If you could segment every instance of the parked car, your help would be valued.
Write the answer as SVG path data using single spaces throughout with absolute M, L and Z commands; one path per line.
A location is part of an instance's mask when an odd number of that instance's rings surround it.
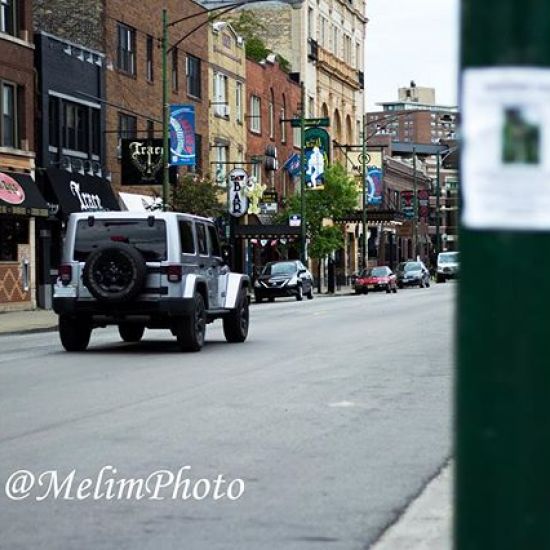
M 430 286 L 430 273 L 422 261 L 407 261 L 399 264 L 396 271 L 398 288 L 403 288 L 406 286 L 418 286 L 422 288 Z
M 313 277 L 309 270 L 298 260 L 271 262 L 265 265 L 259 276 L 254 283 L 254 289 L 255 301 L 259 303 L 266 298 L 270 301 L 274 301 L 276 297 L 295 296 L 298 301 L 303 300 L 303 295 L 309 299 L 313 299 L 313 294 L 314 282 Z
M 397 280 L 396 276 L 388 266 L 380 266 L 364 270 L 360 274 L 356 279 L 354 285 L 356 294 L 366 294 L 370 291 L 384 290 L 388 293 L 392 292 L 397 293 Z
M 88 345 L 92 329 L 116 324 L 123 341 L 138 342 L 143 336 L 145 329 L 169 329 L 176 338 L 181 350 L 199 351 L 204 343 L 207 324 L 218 318 L 223 319 L 223 331 L 228 342 L 244 342 L 248 335 L 249 315 L 247 292 L 250 282 L 247 276 L 231 272 L 223 260 L 216 228 L 209 219 L 173 212 L 97 212 L 72 214 L 69 219 L 57 284 L 54 289 L 53 306 L 59 317 L 59 332 L 62 345 L 68 351 L 83 351 Z
M 458 277 L 459 271 L 459 252 L 447 252 L 439 253 L 437 257 L 437 262 L 436 281 L 439 283 L 444 282 L 449 279 Z

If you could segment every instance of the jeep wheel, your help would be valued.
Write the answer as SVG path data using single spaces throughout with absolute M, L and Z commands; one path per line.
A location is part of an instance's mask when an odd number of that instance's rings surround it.
M 249 321 L 249 312 L 248 303 L 246 299 L 246 293 L 245 289 L 242 289 L 239 296 L 235 310 L 223 318 L 223 330 L 227 341 L 231 343 L 241 343 L 245 341 L 248 335 Z
M 59 334 L 62 345 L 66 351 L 73 352 L 84 351 L 88 346 L 92 330 L 90 323 L 85 319 L 77 317 L 73 317 L 68 315 L 61 315 L 59 318 Z
M 146 272 L 146 266 L 143 256 L 136 248 L 124 243 L 114 242 L 106 246 L 101 247 L 90 254 L 87 259 L 83 271 L 83 282 L 93 296 L 100 301 L 128 301 L 135 297 L 141 290 L 145 282 Z
M 256 294 L 255 297 L 255 302 L 257 303 L 261 303 L 263 301 L 263 297 L 260 296 Z
M 312 300 L 314 297 L 313 292 L 313 288 L 311 287 L 309 291 L 306 295 L 306 296 L 308 300 Z
M 206 313 L 204 299 L 200 292 L 195 292 L 194 299 L 194 305 L 193 312 L 188 316 L 180 318 L 175 330 L 178 343 L 182 351 L 186 351 L 195 352 L 200 351 L 204 344 L 206 328 Z
M 301 285 L 298 285 L 297 287 L 296 296 L 296 300 L 298 301 L 302 301 L 303 299 L 303 289 Z
M 123 323 L 118 326 L 120 336 L 124 342 L 128 342 L 133 343 L 138 342 L 142 339 L 145 329 L 144 325 L 139 324 L 127 323 Z

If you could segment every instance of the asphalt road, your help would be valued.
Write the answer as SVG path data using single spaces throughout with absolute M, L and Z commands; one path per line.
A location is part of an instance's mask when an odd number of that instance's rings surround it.
M 219 323 L 208 326 L 206 346 L 200 354 L 180 354 L 169 331 L 149 331 L 141 344 L 121 344 L 115 328 L 96 330 L 87 353 L 73 354 L 62 352 L 55 333 L 0 336 L 0 548 L 15 549 L 245 550 L 326 548 L 347 550 L 368 548 L 446 462 L 451 446 L 452 329 L 455 286 L 447 283 L 427 289 L 406 289 L 394 295 L 327 297 L 299 303 L 289 300 L 251 306 L 251 332 L 246 344 L 226 344 Z M 112 479 L 143 478 L 160 469 L 172 470 L 192 466 L 183 473 L 194 483 L 201 478 L 243 479 L 245 490 L 240 499 L 108 500 L 104 497 L 63 500 L 50 493 L 40 502 L 35 497 L 44 495 L 53 474 L 45 474 L 43 488 L 36 486 L 27 499 L 9 500 L 4 487 L 13 472 L 25 468 L 35 475 L 57 469 L 59 481 L 76 469 L 72 495 L 79 479 L 92 478 L 107 464 L 118 469 Z

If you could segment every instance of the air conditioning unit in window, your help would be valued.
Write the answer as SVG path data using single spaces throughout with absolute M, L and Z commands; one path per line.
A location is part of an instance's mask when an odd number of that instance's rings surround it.
M 222 104 L 217 106 L 217 111 L 220 116 L 225 117 L 229 117 L 230 113 L 230 109 L 229 105 L 226 105 Z

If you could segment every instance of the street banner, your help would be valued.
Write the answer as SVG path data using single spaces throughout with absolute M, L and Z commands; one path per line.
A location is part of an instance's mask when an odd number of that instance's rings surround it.
M 308 189 L 322 189 L 324 185 L 324 173 L 329 164 L 330 144 L 330 137 L 327 131 L 321 128 L 314 127 L 305 129 L 304 140 L 305 144 L 304 152 L 305 156 L 305 181 Z
M 248 200 L 246 192 L 248 181 L 248 174 L 243 168 L 234 168 L 228 175 L 228 210 L 230 215 L 234 217 L 240 217 L 247 213 L 248 207 Z
M 289 157 L 284 163 L 282 168 L 287 171 L 288 174 L 292 177 L 299 176 L 300 172 L 300 155 L 296 153 L 292 153 Z
M 414 219 L 414 196 L 413 191 L 401 191 L 401 209 L 406 219 Z
M 428 190 L 422 189 L 424 190 L 418 190 L 418 215 L 420 219 L 425 221 L 429 216 L 429 194 Z
M 195 107 L 192 105 L 170 105 L 170 155 L 169 164 L 175 166 L 196 165 L 195 142 Z
M 368 166 L 365 172 L 366 182 L 365 188 L 367 192 L 366 194 L 367 204 L 377 206 L 381 205 L 383 201 L 383 174 L 381 169 L 377 166 Z

